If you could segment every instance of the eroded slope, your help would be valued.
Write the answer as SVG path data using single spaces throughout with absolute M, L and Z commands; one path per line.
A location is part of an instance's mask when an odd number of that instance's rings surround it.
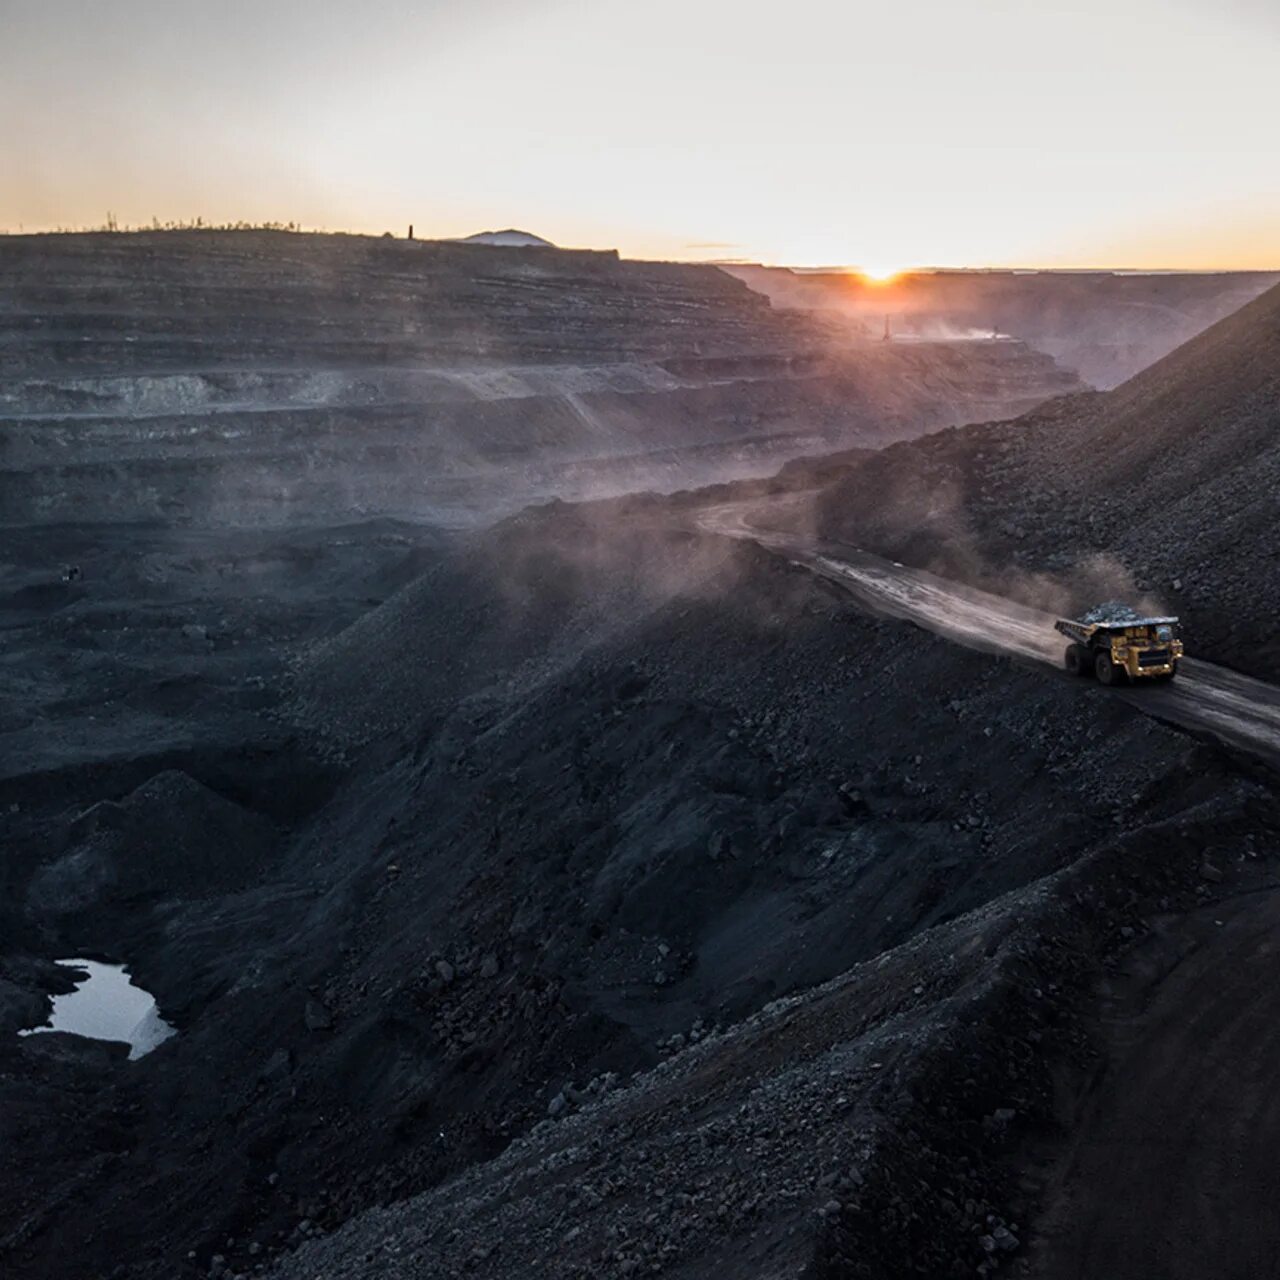
M 678 486 L 771 471 L 787 458 L 859 442 L 882 443 L 943 425 L 1015 413 L 1080 384 L 1047 357 L 1016 343 L 931 344 L 906 350 L 868 342 L 847 322 L 773 311 L 767 300 L 712 267 L 620 261 L 615 254 L 342 236 L 195 232 L 4 238 L 0 250 L 0 500 L 4 523 L 154 519 L 219 524 L 282 524 L 380 513 L 467 524 L 517 509 L 531 499 Z

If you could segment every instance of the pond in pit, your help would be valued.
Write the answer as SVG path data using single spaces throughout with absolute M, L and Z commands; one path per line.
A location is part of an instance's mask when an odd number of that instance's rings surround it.
M 125 967 L 81 959 L 69 959 L 56 962 L 83 972 L 88 976 L 78 981 L 74 992 L 54 996 L 50 1022 L 44 1026 L 19 1032 L 24 1035 L 53 1031 L 63 1031 L 95 1039 L 125 1042 L 130 1045 L 130 1060 L 140 1058 L 175 1033 L 175 1029 L 161 1018 L 156 1002 L 150 994 L 133 984 Z

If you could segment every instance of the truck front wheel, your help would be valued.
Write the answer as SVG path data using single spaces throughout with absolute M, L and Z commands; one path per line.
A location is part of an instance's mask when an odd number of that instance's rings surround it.
M 1110 655 L 1105 652 L 1099 652 L 1096 657 L 1094 671 L 1099 682 L 1106 686 L 1110 686 L 1120 683 L 1123 673 L 1113 662 Z

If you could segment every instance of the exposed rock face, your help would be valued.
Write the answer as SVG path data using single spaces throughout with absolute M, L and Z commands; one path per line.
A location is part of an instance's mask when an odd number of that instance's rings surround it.
M 340 513 L 393 513 L 462 523 L 499 514 L 542 495 L 581 496 L 650 487 L 665 489 L 772 470 L 789 457 L 860 443 L 878 444 L 952 423 L 1016 413 L 1080 385 L 1042 355 L 1015 343 L 924 344 L 910 348 L 864 341 L 850 324 L 784 312 L 714 267 L 622 262 L 615 254 L 279 233 L 162 233 L 8 238 L 0 243 L 0 287 L 9 302 L 0 320 L 0 502 L 6 522 L 159 518 L 238 523 L 279 523 Z
M 1273 621 L 1280 608 L 1280 583 L 1275 572 L 1280 538 L 1280 288 L 1274 288 L 1113 392 L 1068 399 L 1017 420 L 948 432 L 886 450 L 855 467 L 821 498 L 819 522 L 828 533 L 877 547 L 894 556 L 1007 590 L 1050 591 L 1051 583 L 1019 571 L 1049 571 L 1062 586 L 1052 607 L 1084 606 L 1116 593 L 1155 611 L 1182 614 L 1189 648 L 1272 679 L 1280 672 L 1280 649 Z
M 922 335 L 1007 333 L 1048 354 L 1099 389 L 1113 388 L 1280 281 L 1278 272 L 1177 273 L 1147 274 L 1103 272 L 925 272 L 909 274 L 885 284 L 842 273 L 804 273 L 753 266 L 723 268 L 783 306 L 824 310 L 858 319 L 870 334 L 878 335 L 887 314 L 896 333 Z

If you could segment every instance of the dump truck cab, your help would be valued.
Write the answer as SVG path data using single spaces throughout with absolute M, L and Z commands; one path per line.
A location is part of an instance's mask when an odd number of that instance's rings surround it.
M 1126 606 L 1108 605 L 1091 611 L 1078 620 L 1058 619 L 1054 628 L 1070 640 L 1064 659 L 1066 669 L 1076 675 L 1094 675 L 1104 684 L 1170 680 L 1176 675 L 1184 650 L 1179 634 L 1179 620 L 1175 617 L 1143 617 Z

